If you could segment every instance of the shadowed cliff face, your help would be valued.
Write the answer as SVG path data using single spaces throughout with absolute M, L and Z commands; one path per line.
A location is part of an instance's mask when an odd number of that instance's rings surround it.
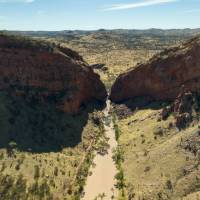
M 0 136 L 0 147 L 9 149 L 13 142 L 20 151 L 28 151 L 40 153 L 45 152 L 59 151 L 66 147 L 76 147 L 82 140 L 82 135 L 84 128 L 87 124 L 89 119 L 90 113 L 93 113 L 94 109 L 101 109 L 105 101 L 107 94 L 106 90 L 99 77 L 77 53 L 71 50 L 40 41 L 14 36 L 9 36 L 4 34 L 0 34 L 0 125 L 1 129 Z
M 112 88 L 111 92 L 110 99 L 115 102 L 119 102 L 137 97 L 149 97 L 153 100 L 172 100 L 177 97 L 180 91 L 181 86 L 184 85 L 189 91 L 194 92 L 200 92 L 200 37 L 197 37 L 179 47 L 174 48 L 166 50 L 160 54 L 151 59 L 148 63 L 139 65 L 135 68 L 119 76 L 115 82 Z
M 83 60 L 77 53 L 69 49 L 55 46 L 42 42 L 19 37 L 9 36 L 2 34 L 0 36 L 0 90 L 10 90 L 17 95 L 22 96 L 25 98 L 33 98 L 44 102 L 54 102 L 56 107 L 67 113 L 77 113 L 79 110 L 81 105 L 85 104 L 93 100 L 104 102 L 106 98 L 106 90 L 98 75 L 94 73 L 92 69 Z
M 0 148 L 7 148 L 7 149 L 11 148 L 12 143 L 16 144 L 14 147 L 21 151 L 29 151 L 35 153 L 52 152 L 56 152 L 60 151 L 64 148 L 69 147 L 76 147 L 82 140 L 84 129 L 92 115 L 94 109 L 102 109 L 94 104 L 90 104 L 80 110 L 78 114 L 72 115 L 67 113 L 61 112 L 56 108 L 54 103 L 45 103 L 37 101 L 33 98 L 28 100 L 22 97 L 18 96 L 14 96 L 7 92 L 0 92 L 0 125 L 1 129 L 0 134 Z

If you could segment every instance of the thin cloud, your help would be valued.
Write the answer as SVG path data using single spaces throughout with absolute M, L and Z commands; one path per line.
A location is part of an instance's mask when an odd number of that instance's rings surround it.
M 38 10 L 36 14 L 38 15 L 42 15 L 46 14 L 46 11 L 42 10 Z
M 105 11 L 119 10 L 132 9 L 143 7 L 151 6 L 156 5 L 170 3 L 179 1 L 177 0 L 142 0 L 144 1 L 134 3 L 118 4 L 114 4 L 109 7 L 108 7 L 102 10 Z
M 0 0 L 0 3 L 32 3 L 36 0 Z
M 200 9 L 192 9 L 190 10 L 186 10 L 181 13 L 193 13 L 200 12 Z

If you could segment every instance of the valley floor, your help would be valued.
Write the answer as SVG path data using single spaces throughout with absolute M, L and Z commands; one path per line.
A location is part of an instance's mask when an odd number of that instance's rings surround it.
M 91 167 L 91 172 L 88 174 L 93 173 L 88 178 L 86 182 L 85 190 L 84 192 L 85 194 L 82 200 L 87 200 L 102 199 L 107 200 L 116 199 L 117 195 L 117 192 L 115 188 L 115 175 L 117 174 L 117 170 L 115 164 L 113 160 L 113 150 L 117 148 L 117 143 L 115 137 L 115 132 L 114 132 L 112 120 L 111 120 L 109 115 L 110 107 L 110 103 L 111 102 L 107 101 L 107 106 L 104 111 L 105 118 L 104 123 L 106 137 L 108 138 L 108 143 L 109 147 L 106 154 L 102 155 L 97 153 L 95 158 L 94 159 L 94 163 Z

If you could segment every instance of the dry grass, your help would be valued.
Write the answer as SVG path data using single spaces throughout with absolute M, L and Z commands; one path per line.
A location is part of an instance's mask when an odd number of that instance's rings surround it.
M 157 122 L 157 116 L 160 110 L 147 109 L 143 109 L 131 116 L 117 122 L 120 132 L 119 145 L 124 153 L 124 161 L 122 165 L 126 183 L 126 194 L 134 196 L 138 200 L 155 200 L 166 199 L 176 200 L 180 199 L 189 200 L 198 199 L 198 183 L 200 172 L 197 166 L 197 160 L 193 154 L 184 151 L 180 146 L 181 141 L 191 136 L 197 127 L 191 127 L 185 131 L 179 132 L 173 128 L 169 128 L 169 124 L 173 121 L 173 116 L 164 122 Z M 92 139 L 95 139 L 96 145 L 91 145 L 95 148 L 99 140 L 99 136 L 102 132 L 101 127 L 95 126 L 90 116 L 81 134 L 81 142 L 74 147 L 64 147 L 61 151 L 44 153 L 33 153 L 14 149 L 12 157 L 9 157 L 5 147 L 0 149 L 0 175 L 13 177 L 16 180 L 21 173 L 26 181 L 26 191 L 32 185 L 38 182 L 40 186 L 44 180 L 50 188 L 50 194 L 40 198 L 39 194 L 34 195 L 30 194 L 29 199 L 49 199 L 55 199 L 78 200 L 88 171 L 88 167 L 91 163 L 92 157 L 92 152 L 87 152 L 88 147 Z M 139 39 L 131 45 L 123 43 L 117 35 L 106 36 L 91 34 L 75 39 L 48 38 L 48 40 L 60 43 L 79 52 L 89 64 L 105 63 L 108 71 L 99 70 L 95 70 L 100 74 L 101 78 L 109 89 L 118 75 L 139 63 L 145 61 L 164 48 L 175 43 L 179 43 L 180 38 L 176 41 L 168 42 L 162 38 L 154 38 L 148 37 Z M 159 135 L 158 126 L 163 129 L 163 135 Z M 78 164 L 85 158 L 82 167 Z M 0 193 L 5 189 L 0 184 Z M 3 128 L 7 131 L 7 126 L 0 126 Z M 5 198 L 1 200 L 11 200 L 11 198 Z M 78 178 L 73 183 L 74 177 Z M 131 41 L 136 38 L 130 38 Z M 2 119 L 2 111 L 0 116 Z M 76 169 L 80 167 L 80 171 Z M 79 172 L 77 177 L 77 171 Z
M 122 152 L 124 160 L 122 167 L 125 178 L 126 190 L 126 198 L 120 195 L 119 200 L 133 199 L 140 200 L 178 200 L 183 198 L 185 200 L 196 200 L 198 196 L 198 178 L 200 174 L 198 167 L 198 159 L 192 154 L 184 150 L 180 145 L 185 139 L 192 136 L 197 128 L 197 126 L 188 128 L 187 130 L 180 132 L 175 128 L 171 128 L 170 125 L 174 120 L 172 115 L 167 121 L 159 121 L 158 117 L 160 110 L 150 108 L 146 109 L 141 109 L 131 116 L 125 119 L 119 120 L 117 124 L 120 131 L 119 146 Z M 98 70 L 95 71 L 100 74 L 101 78 L 109 89 L 118 75 L 137 65 L 137 63 L 144 62 L 163 49 L 173 44 L 171 43 L 163 43 L 158 39 L 156 41 L 150 37 L 145 39 L 145 44 L 152 48 L 147 48 L 142 45 L 136 48 L 133 46 L 130 47 L 124 46 L 117 39 L 110 42 L 106 43 L 106 39 L 99 39 L 89 35 L 82 38 L 77 41 L 73 40 L 63 42 L 63 44 L 79 52 L 89 64 L 105 63 L 108 71 Z M 156 50 L 156 45 L 160 48 Z
M 159 110 L 145 109 L 137 112 L 132 116 L 119 121 L 118 124 L 120 131 L 120 135 L 119 144 L 122 148 L 124 153 L 124 158 L 123 167 L 127 188 L 127 195 L 134 194 L 136 200 L 137 199 L 151 200 L 168 199 L 177 200 L 189 195 L 199 189 L 197 178 L 200 174 L 199 163 L 198 159 L 192 154 L 182 149 L 180 145 L 182 142 L 193 135 L 197 129 L 197 126 L 191 127 L 184 131 L 180 132 L 175 128 L 170 128 L 170 123 L 174 122 L 172 116 L 166 121 L 158 121 L 158 116 Z M 191 194 L 190 198 L 195 200 L 196 194 Z M 157 131 L 159 126 L 162 131 L 163 132 Z M 156 133 L 161 133 L 160 135 Z
M 168 43 L 165 41 L 169 38 L 158 37 L 148 36 L 130 36 L 127 39 L 127 35 L 122 35 L 114 33 L 93 33 L 86 35 L 82 36 L 78 36 L 78 38 L 66 39 L 68 38 L 48 38 L 49 41 L 54 42 L 58 42 L 65 46 L 75 50 L 83 57 L 85 61 L 89 63 L 90 65 L 94 64 L 101 63 L 105 64 L 108 70 L 107 71 L 101 70 L 96 70 L 97 73 L 100 74 L 102 80 L 108 88 L 110 88 L 119 74 L 120 74 L 135 66 L 138 63 L 144 62 L 149 59 L 154 55 L 162 50 L 167 47 L 180 43 L 180 38 L 169 39 Z
M 44 180 L 46 180 L 50 188 L 50 193 L 53 194 L 53 199 L 68 199 L 75 198 L 69 194 L 74 194 L 75 190 L 78 189 L 81 183 L 78 183 L 78 178 L 75 179 L 77 171 L 78 167 L 80 167 L 79 163 L 80 164 L 84 157 L 86 157 L 88 153 L 88 147 L 92 138 L 98 138 L 100 132 L 99 128 L 92 123 L 91 119 L 89 119 L 87 124 L 84 129 L 82 135 L 82 142 L 73 148 L 63 148 L 63 150 L 59 152 L 41 153 L 35 153 L 23 152 L 16 150 L 12 150 L 14 151 L 12 157 L 8 157 L 6 149 L 0 149 L 0 156 L 1 154 L 0 165 L 1 175 L 10 176 L 16 178 L 21 174 L 23 174 L 23 178 L 26 180 L 26 184 L 27 188 L 28 188 L 36 182 L 40 183 Z M 86 164 L 84 160 L 81 167 Z M 86 174 L 81 176 L 87 176 L 87 170 Z M 38 172 L 36 172 L 36 168 L 38 168 Z M 39 199 L 37 196 L 34 198 Z M 74 178 L 76 182 L 73 182 Z M 30 197 L 31 200 L 31 194 Z

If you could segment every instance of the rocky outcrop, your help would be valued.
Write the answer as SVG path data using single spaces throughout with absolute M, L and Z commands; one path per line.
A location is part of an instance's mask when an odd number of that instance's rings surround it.
M 175 100 L 171 105 L 164 108 L 163 109 L 161 113 L 161 116 L 163 120 L 165 120 L 173 113 L 175 120 L 175 124 L 178 129 L 183 129 L 187 127 L 191 122 L 196 120 L 198 124 L 200 109 L 200 95 L 197 93 L 193 93 L 187 90 L 186 88 L 182 87 L 181 91 L 177 98 Z
M 194 92 L 200 92 L 200 37 L 196 37 L 179 47 L 168 49 L 161 53 L 161 54 L 154 57 L 146 64 L 141 64 L 118 77 L 113 86 L 111 92 L 110 99 L 115 102 L 119 102 L 137 97 L 144 97 L 148 96 L 154 100 L 174 100 L 178 95 L 180 91 L 181 86 L 184 85 L 189 91 Z
M 196 157 L 197 155 L 199 160 L 200 158 L 200 130 L 198 127 L 198 130 L 194 130 L 191 136 L 183 142 L 181 142 L 181 147 L 185 149 L 185 150 L 190 152 L 194 154 Z
M 93 100 L 104 102 L 107 95 L 106 90 L 98 75 L 94 73 L 87 63 L 75 52 L 69 49 L 53 45 L 42 41 L 34 40 L 16 36 L 9 36 L 4 34 L 0 34 L 0 91 L 9 91 L 13 94 L 19 95 L 26 98 L 55 103 L 56 106 L 63 111 L 69 113 L 77 113 L 81 105 Z

